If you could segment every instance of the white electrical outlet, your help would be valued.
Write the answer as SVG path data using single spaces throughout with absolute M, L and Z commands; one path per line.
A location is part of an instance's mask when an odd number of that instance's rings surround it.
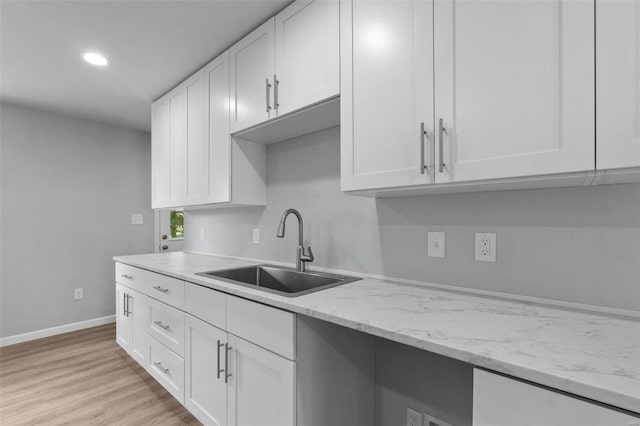
M 200 231 L 200 240 L 205 240 L 206 234 L 206 228 L 203 226 L 201 226 Z
M 422 415 L 421 413 L 410 408 L 407 408 L 406 415 L 406 426 L 422 426 Z
M 74 290 L 74 298 L 75 300 L 79 300 L 83 299 L 83 288 L 77 288 L 75 289 Z
M 496 262 L 497 245 L 495 233 L 475 233 L 475 260 L 479 261 Z
M 423 416 L 423 426 L 453 426 L 449 423 L 445 422 L 426 413 L 424 413 Z
M 428 248 L 427 253 L 429 257 L 436 257 L 445 258 L 445 232 L 428 232 Z
M 259 228 L 254 228 L 253 231 L 253 244 L 259 244 Z
M 131 217 L 131 224 L 136 225 L 142 225 L 143 223 L 143 214 L 132 214 Z

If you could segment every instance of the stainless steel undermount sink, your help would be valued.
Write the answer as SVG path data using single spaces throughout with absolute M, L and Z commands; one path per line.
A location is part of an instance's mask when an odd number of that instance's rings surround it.
M 269 265 L 257 265 L 255 266 L 245 267 L 223 270 L 196 273 L 197 275 L 220 280 L 230 283 L 236 284 L 290 297 L 300 296 L 362 279 L 360 278 L 317 272 L 300 272 L 287 268 Z

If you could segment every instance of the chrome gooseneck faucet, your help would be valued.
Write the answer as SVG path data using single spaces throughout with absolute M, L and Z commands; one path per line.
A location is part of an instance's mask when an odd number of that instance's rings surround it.
M 307 247 L 308 255 L 305 251 L 303 243 L 303 220 L 301 215 L 296 209 L 287 209 L 282 216 L 278 227 L 276 236 L 279 238 L 284 238 L 285 232 L 285 222 L 289 214 L 294 214 L 298 220 L 298 244 L 296 254 L 296 270 L 298 271 L 305 272 L 305 263 L 314 261 L 314 256 L 311 247 Z

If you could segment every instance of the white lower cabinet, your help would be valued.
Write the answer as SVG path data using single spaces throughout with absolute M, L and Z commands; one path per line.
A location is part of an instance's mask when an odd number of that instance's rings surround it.
M 473 408 L 473 426 L 524 426 L 528 425 L 563 426 L 600 426 L 604 425 L 613 426 L 626 426 L 640 423 L 640 418 L 558 392 L 495 374 L 475 368 L 474 373 Z
M 373 423 L 374 404 L 373 337 L 356 331 L 323 322 L 138 268 L 116 264 L 117 342 L 204 425 L 226 426 L 327 426 L 365 426 Z M 296 382 L 299 375 L 305 380 Z
M 222 426 L 227 424 L 227 386 L 225 381 L 224 358 L 226 354 L 225 347 L 227 340 L 227 332 L 187 314 L 185 318 L 185 407 L 200 421 L 206 425 Z
M 125 350 L 129 353 L 132 346 L 133 338 L 133 317 L 128 313 L 129 295 L 130 289 L 120 284 L 116 284 L 116 325 L 117 343 Z
M 146 331 L 148 319 L 148 302 L 147 297 L 140 293 L 120 284 L 116 284 L 116 299 L 117 313 L 116 317 L 117 339 L 118 344 L 130 354 L 143 367 L 147 368 L 149 357 L 149 344 Z
M 295 362 L 289 360 L 233 335 L 229 334 L 228 338 L 229 354 L 229 383 L 227 400 L 228 416 L 228 425 L 232 426 L 251 425 L 278 426 L 295 425 Z

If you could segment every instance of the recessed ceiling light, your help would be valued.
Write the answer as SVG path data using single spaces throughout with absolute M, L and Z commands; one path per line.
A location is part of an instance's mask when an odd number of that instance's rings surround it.
M 83 59 L 87 62 L 93 65 L 100 66 L 105 66 L 108 64 L 108 60 L 102 55 L 98 53 L 94 52 L 88 52 L 83 55 Z

